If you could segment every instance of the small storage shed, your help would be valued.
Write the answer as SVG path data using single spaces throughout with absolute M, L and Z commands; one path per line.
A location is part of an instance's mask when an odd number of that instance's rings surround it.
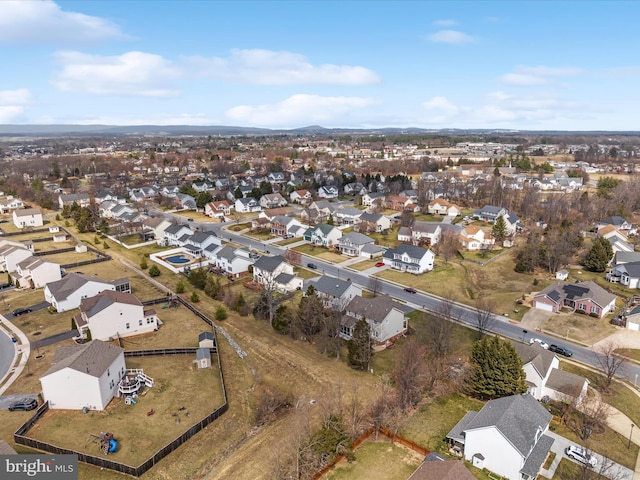
M 211 356 L 209 348 L 198 348 L 196 351 L 196 363 L 198 369 L 211 368 Z
M 198 337 L 199 341 L 199 347 L 204 348 L 214 348 L 215 346 L 215 341 L 213 332 L 201 332 Z

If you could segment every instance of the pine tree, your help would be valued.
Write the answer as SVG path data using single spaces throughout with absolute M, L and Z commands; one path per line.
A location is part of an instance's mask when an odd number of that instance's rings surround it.
M 373 353 L 372 344 L 370 336 L 370 328 L 366 320 L 362 319 L 356 322 L 353 332 L 352 337 L 348 342 L 348 360 L 350 365 L 355 368 L 363 370 L 368 370 Z
M 525 375 L 521 360 L 512 344 L 495 336 L 491 337 L 485 336 L 473 345 L 471 355 L 471 361 L 473 369 L 469 382 L 470 389 L 479 397 L 483 399 L 492 399 L 526 392 Z
M 611 244 L 607 239 L 600 237 L 595 240 L 592 247 L 588 253 L 584 263 L 586 268 L 591 271 L 598 272 L 603 272 L 606 270 L 607 266 L 613 255 L 613 252 Z
M 227 311 L 222 305 L 219 305 L 216 310 L 214 316 L 215 320 L 221 321 L 225 320 L 228 316 Z
M 505 239 L 507 231 L 507 227 L 506 222 L 503 215 L 500 215 L 493 224 L 492 233 L 494 237 L 497 242 L 502 243 Z

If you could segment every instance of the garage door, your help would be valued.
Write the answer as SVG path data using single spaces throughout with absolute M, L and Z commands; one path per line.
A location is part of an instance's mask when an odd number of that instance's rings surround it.
M 536 301 L 534 305 L 535 308 L 550 312 L 553 312 L 553 308 L 552 305 L 547 304 L 543 302 L 537 301 Z

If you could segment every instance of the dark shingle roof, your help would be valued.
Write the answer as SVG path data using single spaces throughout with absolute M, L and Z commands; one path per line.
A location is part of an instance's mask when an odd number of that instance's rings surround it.
M 254 264 L 254 269 L 259 269 L 264 271 L 271 272 L 275 271 L 280 264 L 286 263 L 284 259 L 280 254 L 276 256 L 261 256 Z
M 317 291 L 323 294 L 337 297 L 341 297 L 348 289 L 352 285 L 351 281 L 338 279 L 327 275 L 323 275 L 318 279 L 310 282 Z
M 385 294 L 371 299 L 358 296 L 354 297 L 348 305 L 346 310 L 355 314 L 360 315 L 365 318 L 374 322 L 379 323 L 385 319 L 391 310 L 395 308 L 399 310 L 398 305 L 390 296 Z
M 525 474 L 532 478 L 537 476 L 540 469 L 548 454 L 550 449 L 554 442 L 554 439 L 546 435 L 542 435 L 527 458 L 523 467 L 520 472 Z
M 543 379 L 545 377 L 550 368 L 555 357 L 554 353 L 545 349 L 536 343 L 532 345 L 527 345 L 515 342 L 514 341 L 513 345 L 521 359 L 524 366 L 530 362 Z
M 118 292 L 110 290 L 106 290 L 93 297 L 82 299 L 80 306 L 80 310 L 86 314 L 88 318 L 90 318 L 115 303 L 120 303 L 139 306 L 142 307 L 142 304 L 132 293 Z
M 569 396 L 575 397 L 579 395 L 585 383 L 585 378 L 581 376 L 556 368 L 552 370 L 550 375 L 546 383 L 547 387 Z
M 80 288 L 85 284 L 90 281 L 101 283 L 111 286 L 112 284 L 101 280 L 97 278 L 73 272 L 70 273 L 60 280 L 48 283 L 47 287 L 51 293 L 58 301 L 66 299 L 69 295 Z

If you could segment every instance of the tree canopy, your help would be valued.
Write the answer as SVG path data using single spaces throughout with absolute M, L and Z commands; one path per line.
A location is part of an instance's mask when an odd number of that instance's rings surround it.
M 493 399 L 526 392 L 525 374 L 521 360 L 512 344 L 495 336 L 486 336 L 472 345 L 471 360 L 473 370 L 469 380 L 469 385 L 473 393 L 483 399 Z
M 613 251 L 611 243 L 605 238 L 600 237 L 593 241 L 593 245 L 587 255 L 584 263 L 586 268 L 591 271 L 598 272 L 603 272 L 606 270 L 608 263 L 613 256 Z

